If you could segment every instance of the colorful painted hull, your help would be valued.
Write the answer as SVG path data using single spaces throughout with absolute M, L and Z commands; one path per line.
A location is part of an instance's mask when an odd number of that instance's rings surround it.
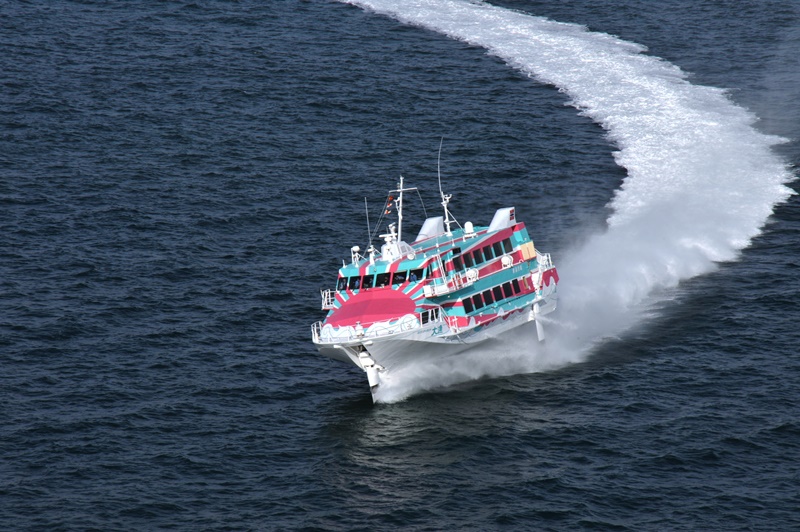
M 354 364 L 366 372 L 373 396 L 383 380 L 393 373 L 413 365 L 434 364 L 473 348 L 512 329 L 533 321 L 539 341 L 544 339 L 544 330 L 538 318 L 556 309 L 558 274 L 550 258 L 536 250 L 523 223 L 516 221 L 513 208 L 498 209 L 489 227 L 474 227 L 469 222 L 462 228 L 450 231 L 450 222 L 437 217 L 426 220 L 413 244 L 405 243 L 392 224 L 380 252 L 371 247 L 366 256 L 359 255 L 357 246 L 352 249 L 351 262 L 340 269 L 335 289 L 322 290 L 322 308 L 329 311 L 324 321 L 312 324 L 312 339 L 322 355 Z
M 340 361 L 352 363 L 361 368 L 370 376 L 370 369 L 373 365 L 377 370 L 370 380 L 371 388 L 374 392 L 384 376 L 404 369 L 411 366 L 441 362 L 469 350 L 480 347 L 484 342 L 501 336 L 512 329 L 522 326 L 556 309 L 557 299 L 553 297 L 548 299 L 546 304 L 540 306 L 541 310 L 537 315 L 534 310 L 522 309 L 499 317 L 486 325 L 459 332 L 451 330 L 445 321 L 429 323 L 416 329 L 405 331 L 399 331 L 390 335 L 374 338 L 363 338 L 340 343 L 321 341 L 316 342 L 321 354 Z M 539 340 L 543 339 L 541 332 L 533 331 Z

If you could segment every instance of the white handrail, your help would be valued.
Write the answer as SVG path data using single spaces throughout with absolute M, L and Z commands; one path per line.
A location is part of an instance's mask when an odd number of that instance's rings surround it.
M 335 291 L 330 289 L 320 290 L 322 301 L 321 310 L 329 310 L 334 308 L 335 298 Z

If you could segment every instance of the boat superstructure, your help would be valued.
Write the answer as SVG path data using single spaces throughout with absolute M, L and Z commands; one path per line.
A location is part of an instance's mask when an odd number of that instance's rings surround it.
M 558 274 L 549 255 L 537 251 L 524 223 L 517 221 L 514 207 L 498 208 L 488 226 L 474 226 L 470 221 L 461 226 L 451 216 L 448 205 L 451 196 L 441 193 L 444 216 L 426 218 L 415 239 L 409 243 L 403 240 L 403 195 L 417 188 L 405 188 L 402 175 L 397 189 L 389 193 L 387 207 L 396 209 L 398 222 L 389 224 L 379 251 L 371 244 L 362 256 L 359 246 L 352 246 L 350 259 L 339 270 L 335 288 L 321 290 L 323 310 L 328 311 L 325 320 L 312 324 L 312 339 L 322 355 L 352 363 L 365 371 L 373 394 L 388 374 L 410 364 L 434 361 L 456 355 L 518 326 L 534 320 L 538 341 L 544 340 L 544 330 L 540 318 L 556 309 Z

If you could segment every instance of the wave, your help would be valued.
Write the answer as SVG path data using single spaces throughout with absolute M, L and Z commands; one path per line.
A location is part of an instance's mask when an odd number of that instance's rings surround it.
M 443 368 L 412 368 L 413 375 L 395 375 L 381 399 L 391 402 L 419 391 L 479 377 L 539 370 L 581 360 L 600 339 L 616 335 L 643 318 L 642 306 L 662 290 L 714 269 L 716 262 L 734 260 L 761 230 L 776 204 L 785 201 L 793 192 L 786 184 L 795 178 L 790 168 L 771 148 L 786 140 L 755 130 L 756 116 L 733 102 L 723 89 L 691 84 L 680 67 L 647 54 L 644 46 L 581 27 L 469 0 L 341 0 L 357 6 L 482 47 L 520 71 L 567 94 L 572 105 L 606 130 L 616 161 L 628 174 L 610 202 L 611 213 L 605 232 L 591 236 L 586 243 L 560 260 L 560 308 L 547 349 L 530 356 L 530 348 L 524 341 L 510 339 L 503 345 Z

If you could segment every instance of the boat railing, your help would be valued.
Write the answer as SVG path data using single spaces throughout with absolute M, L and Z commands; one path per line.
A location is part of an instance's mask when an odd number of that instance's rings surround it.
M 545 270 L 553 268 L 553 264 L 549 253 L 543 254 L 536 250 L 537 260 L 541 269 L 541 270 Z
M 330 310 L 334 308 L 335 298 L 335 291 L 331 289 L 321 289 L 320 291 L 322 300 L 321 309 L 324 310 Z
M 478 275 L 468 275 L 470 269 L 465 272 L 456 272 L 450 276 L 435 278 L 432 283 L 425 285 L 424 289 L 426 297 L 433 297 L 447 294 L 472 285 Z
M 390 320 L 365 324 L 359 322 L 355 325 L 332 328 L 327 335 L 323 333 L 323 325 L 322 321 L 312 324 L 312 338 L 315 343 L 331 343 L 346 342 L 354 340 L 382 337 L 421 328 L 426 325 L 449 322 L 442 308 L 438 306 L 415 314 L 410 314 Z

